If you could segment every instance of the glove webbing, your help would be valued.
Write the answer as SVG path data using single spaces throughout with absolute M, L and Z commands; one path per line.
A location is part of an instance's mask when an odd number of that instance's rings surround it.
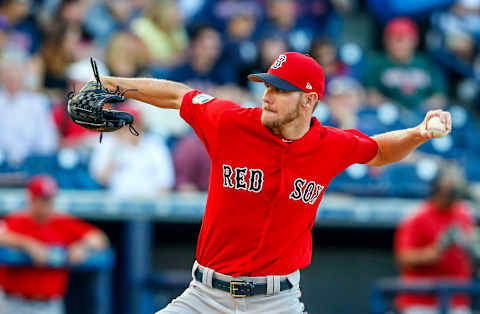
M 126 89 L 122 91 L 121 90 L 119 86 L 117 85 L 115 92 L 112 93 L 120 96 L 124 96 L 126 92 L 131 91 L 136 91 L 138 90 L 133 88 L 129 89 Z M 135 136 L 139 136 L 139 132 L 134 128 L 133 124 L 130 123 L 129 126 L 129 130 L 131 134 Z M 100 143 L 101 143 L 103 136 L 103 132 L 100 132 L 99 144 Z M 103 87 L 98 77 L 97 79 L 98 71 L 96 74 L 97 82 L 100 82 L 100 85 L 103 90 Z M 96 64 L 94 61 L 95 67 L 96 69 Z M 104 89 L 107 90 L 108 92 L 108 89 Z

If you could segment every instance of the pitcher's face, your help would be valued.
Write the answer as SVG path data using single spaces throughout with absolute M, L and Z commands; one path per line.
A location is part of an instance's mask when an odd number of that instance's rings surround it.
M 261 118 L 262 124 L 268 128 L 277 128 L 288 123 L 293 121 L 299 117 L 300 113 L 300 108 L 302 93 L 282 90 L 275 87 L 265 82 L 266 89 L 262 99 L 262 114 Z

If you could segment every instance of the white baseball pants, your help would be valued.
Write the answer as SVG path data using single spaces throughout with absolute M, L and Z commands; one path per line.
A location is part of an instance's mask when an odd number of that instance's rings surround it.
M 300 300 L 301 292 L 299 287 L 300 275 L 300 271 L 284 276 L 252 277 L 233 277 L 217 273 L 210 269 L 204 267 L 195 262 L 192 271 L 192 277 L 194 278 L 195 270 L 199 267 L 203 274 L 211 274 L 204 276 L 204 282 L 200 282 L 193 279 L 188 287 L 179 297 L 175 299 L 165 308 L 155 314 L 241 314 L 245 313 L 260 314 L 299 314 L 304 313 L 304 305 Z M 241 298 L 234 298 L 227 292 L 217 289 L 211 287 L 211 277 L 226 281 L 239 280 L 251 281 L 255 283 L 267 283 L 267 295 L 258 295 Z M 274 291 L 274 287 L 280 287 L 279 282 L 285 279 L 289 280 L 293 287 L 291 289 L 282 291 Z M 273 281 L 277 281 L 276 285 Z
M 26 300 L 20 297 L 13 296 L 9 296 L 5 295 L 1 290 L 0 293 L 0 314 L 64 314 L 64 304 L 62 299 L 56 299 L 45 301 Z

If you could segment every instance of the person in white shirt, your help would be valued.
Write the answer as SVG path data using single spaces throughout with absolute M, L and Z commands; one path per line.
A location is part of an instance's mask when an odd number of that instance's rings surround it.
M 0 79 L 1 83 L 0 94 L 0 112 L 2 112 L 4 118 L 0 127 L 0 153 L 11 164 L 16 165 L 20 164 L 29 155 L 47 155 L 55 152 L 58 144 L 58 135 L 51 116 L 50 109 L 50 99 L 44 94 L 26 89 L 26 78 L 28 74 L 25 66 L 26 62 L 25 58 L 18 55 L 8 54 L 3 54 L 0 58 Z
M 169 148 L 157 137 L 148 136 L 148 132 L 143 133 L 143 119 L 140 115 L 140 111 L 131 106 L 121 108 L 135 116 L 134 126 L 141 133 L 138 137 L 131 134 L 128 128 L 123 128 L 115 133 L 105 134 L 103 141 L 95 147 L 90 163 L 90 170 L 93 176 L 101 183 L 105 185 L 114 196 L 121 198 L 153 198 L 161 195 L 172 188 L 175 181 L 174 169 Z

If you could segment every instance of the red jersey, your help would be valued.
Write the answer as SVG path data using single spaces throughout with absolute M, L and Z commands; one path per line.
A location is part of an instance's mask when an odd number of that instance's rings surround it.
M 314 224 L 317 209 L 326 188 L 332 179 L 351 164 L 368 162 L 376 155 L 378 147 L 374 140 L 355 130 L 346 131 L 321 125 L 316 119 L 312 118 L 310 130 L 299 140 L 287 141 L 273 134 L 261 122 L 261 108 L 244 108 L 230 101 L 213 98 L 198 91 L 191 91 L 184 96 L 180 112 L 183 119 L 191 125 L 206 147 L 212 163 L 206 208 L 198 241 L 196 257 L 200 264 L 222 273 L 234 276 L 258 276 L 287 274 L 310 265 L 312 249 L 311 230 Z
M 65 214 L 55 213 L 48 222 L 42 224 L 35 222 L 27 212 L 17 212 L 8 215 L 3 219 L 4 227 L 10 231 L 34 238 L 40 242 L 53 246 L 61 246 L 65 247 L 79 240 L 90 231 L 97 228 L 81 220 Z M 46 298 L 63 297 L 66 292 L 68 277 L 68 270 L 64 269 L 43 268 L 33 267 L 2 267 L 3 274 L 1 282 L 4 291 L 9 294 L 17 294 L 27 298 Z
M 453 225 L 459 226 L 466 233 L 473 231 L 473 220 L 468 211 L 468 207 L 462 202 L 458 202 L 454 204 L 452 209 L 448 211 L 443 211 L 438 209 L 429 201 L 423 204 L 418 212 L 413 216 L 408 218 L 399 225 L 395 237 L 395 252 L 398 254 L 405 250 L 413 248 L 424 248 L 433 245 L 438 239 L 440 235 Z M 417 279 L 454 279 L 467 280 L 471 278 L 472 272 L 472 267 L 468 253 L 464 250 L 456 245 L 451 245 L 443 254 L 440 260 L 435 264 L 418 267 L 403 269 L 401 275 L 402 279 L 408 280 Z M 437 300 L 434 296 L 422 295 L 401 294 L 396 298 L 397 306 L 403 308 L 414 305 L 422 305 L 433 306 L 437 304 Z M 459 295 L 452 297 L 452 304 L 456 306 L 469 304 L 469 300 L 466 296 Z

